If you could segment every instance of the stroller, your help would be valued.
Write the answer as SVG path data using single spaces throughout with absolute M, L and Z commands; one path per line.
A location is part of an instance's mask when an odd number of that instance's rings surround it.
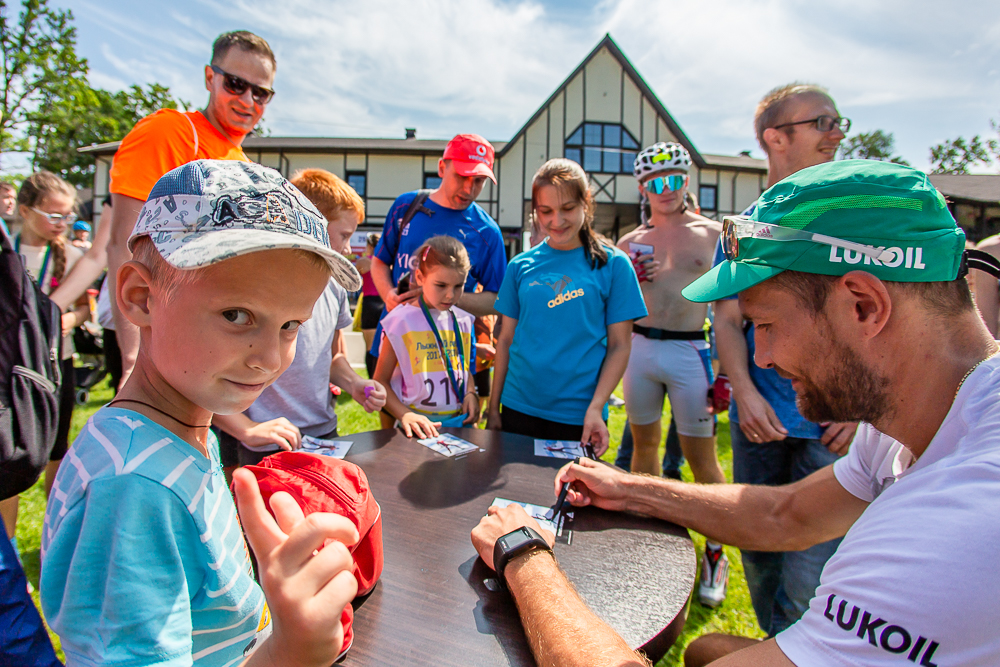
M 73 334 L 74 342 L 79 359 L 74 369 L 74 381 L 76 401 L 77 405 L 85 405 L 89 400 L 89 393 L 90 389 L 105 378 L 108 373 L 104 361 L 103 331 L 100 326 L 89 321 L 75 329 Z

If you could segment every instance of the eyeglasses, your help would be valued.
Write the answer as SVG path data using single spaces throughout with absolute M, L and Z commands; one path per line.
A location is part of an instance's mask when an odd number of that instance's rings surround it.
M 774 130 L 790 126 L 813 123 L 818 131 L 824 133 L 832 131 L 836 126 L 845 134 L 850 130 L 851 124 L 851 120 L 843 117 L 835 117 L 827 115 L 821 115 L 811 119 L 786 123 L 774 126 Z
M 78 217 L 76 213 L 71 213 L 64 215 L 45 212 L 35 207 L 30 207 L 32 211 L 46 218 L 49 223 L 54 225 L 64 221 L 68 225 L 73 223 Z
M 893 262 L 896 257 L 895 251 L 848 241 L 834 237 L 756 221 L 744 216 L 724 217 L 721 241 L 722 248 L 725 258 L 730 261 L 737 261 L 740 255 L 740 238 L 765 239 L 771 241 L 805 241 L 827 245 L 859 253 L 881 262 Z
M 674 174 L 672 175 L 662 176 L 650 179 L 642 184 L 646 190 L 655 194 L 662 194 L 665 190 L 674 191 L 682 189 L 686 184 L 687 180 L 687 176 L 682 174 Z
M 216 65 L 210 65 L 211 70 L 223 77 L 223 86 L 226 91 L 234 95 L 239 96 L 243 95 L 247 89 L 251 90 L 252 97 L 255 103 L 262 105 L 267 104 L 272 98 L 275 93 L 273 90 L 253 84 L 238 76 L 226 72 Z

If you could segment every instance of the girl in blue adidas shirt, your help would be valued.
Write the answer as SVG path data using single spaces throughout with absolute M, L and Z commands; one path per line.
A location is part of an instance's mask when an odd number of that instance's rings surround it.
M 494 307 L 503 317 L 497 349 L 487 427 L 539 438 L 591 442 L 599 456 L 608 448 L 607 401 L 622 377 L 628 361 L 633 321 L 647 314 L 636 274 L 627 255 L 599 238 L 592 228 L 595 204 L 585 171 L 576 163 L 562 158 L 547 161 L 534 176 L 532 187 L 533 218 L 546 240 L 511 260 Z

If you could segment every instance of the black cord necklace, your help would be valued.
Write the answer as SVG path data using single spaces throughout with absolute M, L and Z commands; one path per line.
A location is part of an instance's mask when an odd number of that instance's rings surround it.
M 124 399 L 114 399 L 107 405 L 112 406 L 117 403 L 124 402 L 129 402 L 142 405 L 162 414 L 174 421 L 186 427 L 192 429 L 207 428 L 212 424 L 200 425 L 194 425 L 183 422 L 165 411 L 155 406 L 143 401 L 132 399 L 122 398 Z

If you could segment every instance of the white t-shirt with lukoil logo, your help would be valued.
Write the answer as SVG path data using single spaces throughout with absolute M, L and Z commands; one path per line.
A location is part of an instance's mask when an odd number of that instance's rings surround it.
M 1000 357 L 983 362 L 966 380 L 945 419 L 924 454 L 916 461 L 901 444 L 863 423 L 847 455 L 834 464 L 835 477 L 849 493 L 871 503 L 844 538 L 841 545 L 824 569 L 819 587 L 803 619 L 775 638 L 785 655 L 797 665 L 946 666 L 1000 666 L 1000 632 L 997 628 L 1000 580 L 996 554 L 1000 546 Z

